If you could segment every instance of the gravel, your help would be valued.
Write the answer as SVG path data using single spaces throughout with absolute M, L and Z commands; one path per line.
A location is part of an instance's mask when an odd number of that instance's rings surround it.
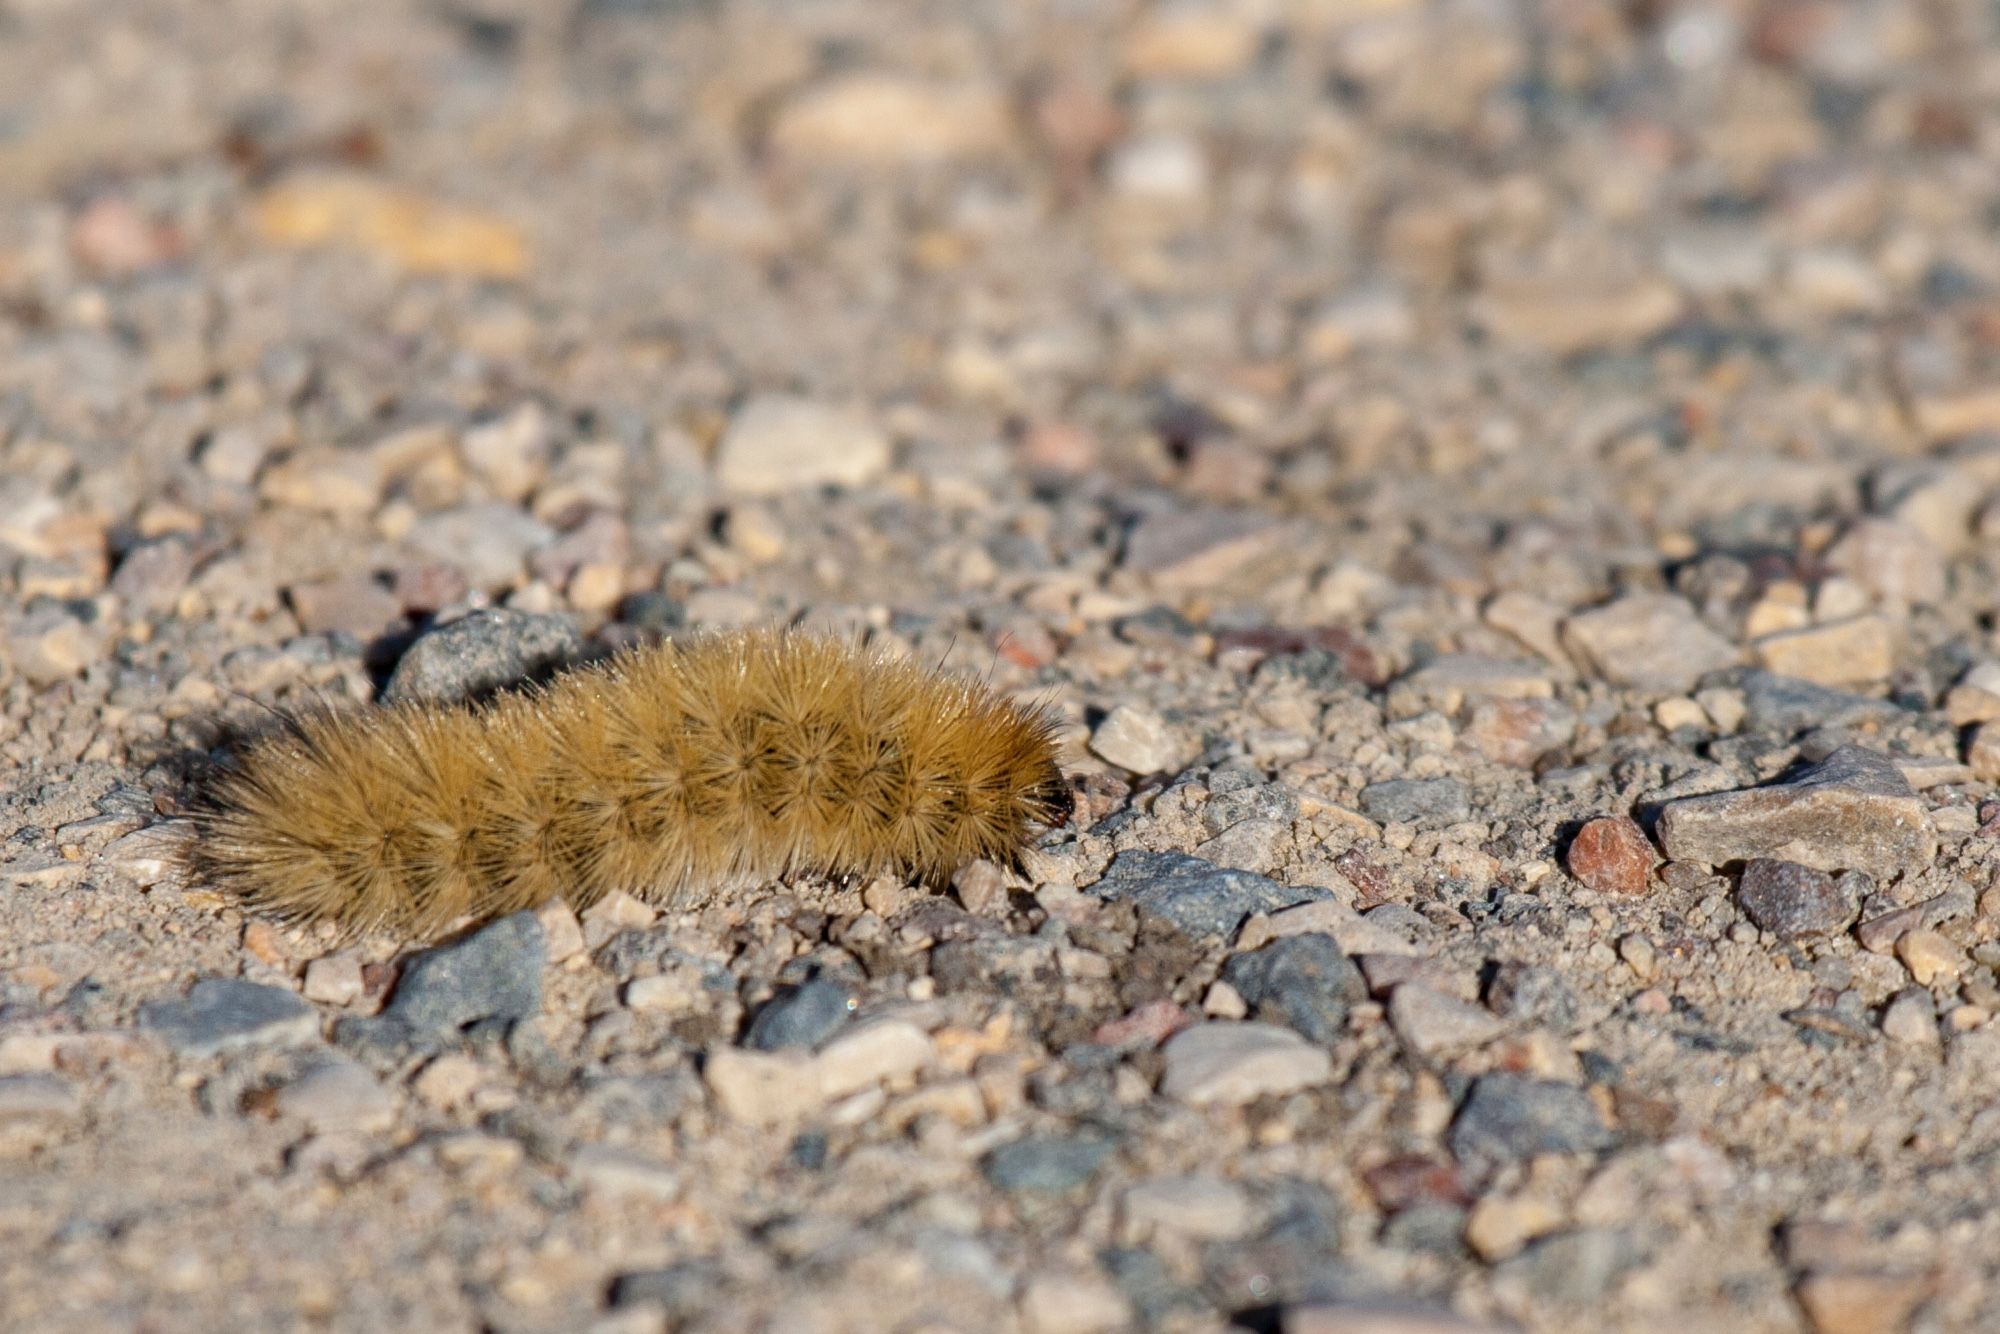
M 739 1329 L 1781 1331 L 2000 1329 L 2000 1214 L 1990 1207 L 2000 1015 L 2000 686 L 1992 606 L 2000 503 L 1993 207 L 2000 21 L 1982 5 L 1153 4 L 1019 7 L 501 3 L 292 7 L 44 3 L 7 7 L 0 146 L 0 1267 L 9 1324 L 38 1329 Z M 271 919 L 208 880 L 198 856 L 205 787 L 240 741 L 298 710 L 483 697 L 658 638 L 749 625 L 809 625 L 1046 709 L 1075 809 L 1019 856 L 923 885 L 886 875 L 632 891 L 424 941 Z

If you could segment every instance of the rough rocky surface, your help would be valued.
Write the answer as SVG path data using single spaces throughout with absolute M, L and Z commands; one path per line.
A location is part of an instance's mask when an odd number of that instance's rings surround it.
M 1940 1334 L 2000 1328 L 2000 790 L 2000 232 L 2000 15 L 1973 0 L 945 4 L 467 0 L 329 5 L 33 0 L 0 13 L 0 1326 L 38 1330 L 844 1330 Z M 781 622 L 837 632 L 1050 708 L 1076 811 L 1013 866 L 968 867 L 949 887 L 801 879 L 663 908 L 620 894 L 422 943 L 250 915 L 187 867 L 203 776 L 278 712 L 485 692 L 665 634 Z

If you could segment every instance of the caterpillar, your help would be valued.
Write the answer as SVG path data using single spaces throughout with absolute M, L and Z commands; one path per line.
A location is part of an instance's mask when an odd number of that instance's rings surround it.
M 580 909 L 616 889 L 668 907 L 806 871 L 848 877 L 894 872 L 936 885 L 975 857 L 1012 864 L 1036 830 L 1067 817 L 1068 791 L 1055 759 L 1053 718 L 979 686 L 804 632 L 756 631 L 698 636 L 635 650 L 481 705 L 405 703 L 356 710 L 310 709 L 251 742 L 210 786 L 198 818 L 197 868 L 212 883 L 283 919 L 428 937 L 465 918 L 483 920 L 561 897 Z

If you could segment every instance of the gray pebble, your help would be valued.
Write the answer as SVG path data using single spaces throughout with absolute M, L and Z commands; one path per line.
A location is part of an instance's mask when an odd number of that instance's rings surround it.
M 382 695 L 385 702 L 425 701 L 447 702 L 465 699 L 543 675 L 580 657 L 585 641 L 567 617 L 495 609 L 477 611 L 426 632 L 415 641 L 399 661 Z
M 1461 1163 L 1477 1171 L 1543 1154 L 1591 1152 L 1607 1149 L 1616 1141 L 1586 1090 L 1575 1085 L 1508 1072 L 1487 1074 L 1477 1079 L 1453 1122 L 1448 1138 L 1453 1152 Z
M 545 930 L 533 913 L 524 912 L 505 917 L 459 940 L 414 956 L 404 969 L 390 1005 L 376 1024 L 386 1025 L 385 1037 L 409 1036 L 420 1040 L 448 1036 L 469 1025 L 483 1020 L 516 1021 L 534 1015 L 540 1009 L 546 949 Z
M 1899 711 L 1892 703 L 1761 670 L 1746 672 L 1741 681 L 1745 706 L 1743 727 L 1751 731 L 1770 732 L 1790 736 L 1813 728 L 1850 726 L 1891 717 Z
M 1130 850 L 1117 855 L 1103 877 L 1086 891 L 1102 899 L 1133 902 L 1142 915 L 1165 921 L 1192 938 L 1225 940 L 1252 914 L 1330 898 L 1328 891 L 1309 886 L 1289 887 L 1248 871 L 1222 868 L 1205 860 L 1179 853 Z
M 1687 797 L 1666 803 L 1657 822 L 1657 838 L 1671 858 L 1713 866 L 1753 858 L 1780 858 L 1823 870 L 1855 869 L 1883 878 L 1928 866 L 1935 857 L 1938 839 L 1928 820 L 1925 806 L 1892 761 L 1877 752 L 1850 745 L 1778 782 L 1755 788 Z
M 1369 785 L 1360 792 L 1360 805 L 1365 814 L 1380 822 L 1435 826 L 1464 822 L 1470 811 L 1470 796 L 1464 784 L 1456 779 L 1395 779 Z
M 308 1042 L 319 1035 L 319 1016 L 314 1008 L 289 990 L 235 979 L 209 978 L 196 982 L 184 999 L 149 1003 L 140 1009 L 140 1026 L 158 1032 L 169 1044 L 186 1055 L 201 1056 L 254 1045 L 292 1045 Z
M 1112 1150 L 1107 1140 L 1091 1137 L 1031 1136 L 1002 1146 L 988 1155 L 982 1169 L 987 1180 L 998 1189 L 1011 1193 L 1059 1194 L 1088 1181 Z
M 758 1010 L 745 1037 L 745 1045 L 761 1051 L 817 1047 L 847 1022 L 856 1007 L 853 993 L 846 985 L 831 977 L 819 977 L 773 997 Z
M 1314 1042 L 1329 1046 L 1343 1031 L 1351 1006 L 1366 998 L 1366 988 L 1359 970 L 1329 934 L 1309 933 L 1281 938 L 1254 952 L 1232 957 L 1222 971 L 1222 979 L 1239 993 L 1261 1019 L 1285 1024 Z
M 1758 858 L 1744 866 L 1736 897 L 1747 916 L 1760 928 L 1788 941 L 1844 931 L 1856 918 L 1860 905 L 1839 879 L 1820 871 L 1792 862 Z

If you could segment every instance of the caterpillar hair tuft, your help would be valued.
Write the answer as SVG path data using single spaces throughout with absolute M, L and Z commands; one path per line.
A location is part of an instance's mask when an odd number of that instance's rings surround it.
M 401 704 L 354 711 L 310 710 L 248 745 L 209 789 L 196 862 L 211 881 L 284 918 L 427 937 L 464 918 L 485 919 L 561 897 L 580 909 L 614 889 L 669 906 L 804 871 L 844 876 L 896 873 L 938 884 L 975 857 L 1012 863 L 1036 830 L 1066 816 L 1069 792 L 1055 761 L 1052 719 L 984 688 L 811 634 L 758 631 L 690 637 L 573 670 L 544 686 L 479 705 Z

